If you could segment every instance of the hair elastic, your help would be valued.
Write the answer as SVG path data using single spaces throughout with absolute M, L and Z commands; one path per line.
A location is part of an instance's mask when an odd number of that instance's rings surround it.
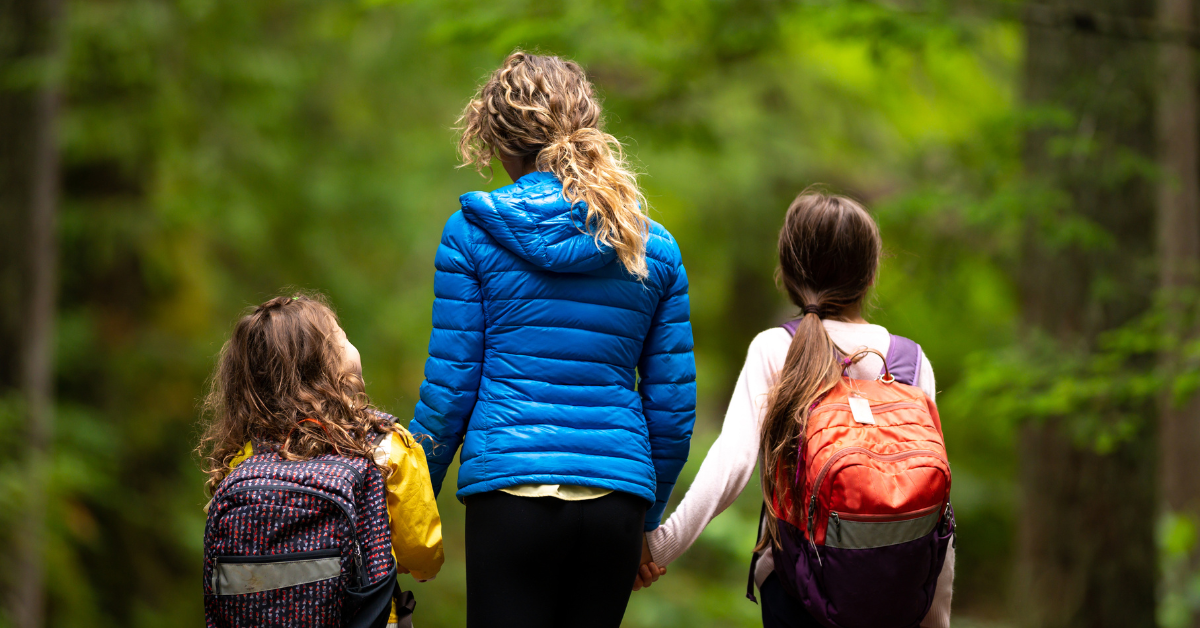
M 810 304 L 804 306 L 803 310 L 804 314 L 816 314 L 819 318 L 821 317 L 820 306 L 814 304 Z
M 291 435 L 302 423 L 311 422 L 317 424 L 326 434 L 329 439 L 329 444 L 333 447 L 334 451 L 337 455 L 341 455 L 338 447 L 333 441 L 332 437 L 325 425 L 320 421 L 314 418 L 304 418 L 297 422 L 296 424 L 289 433 L 288 438 L 290 439 Z

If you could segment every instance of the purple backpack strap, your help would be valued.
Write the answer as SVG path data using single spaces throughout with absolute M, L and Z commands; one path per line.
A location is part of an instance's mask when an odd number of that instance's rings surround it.
M 910 339 L 896 335 L 891 335 L 886 360 L 888 369 L 898 382 L 913 386 L 918 386 L 923 352 L 919 345 Z M 781 326 L 793 337 L 801 320 L 797 319 L 789 321 Z
M 913 386 L 918 386 L 923 352 L 919 345 L 910 339 L 896 335 L 891 335 L 889 348 L 886 359 L 888 369 L 893 376 L 901 383 Z

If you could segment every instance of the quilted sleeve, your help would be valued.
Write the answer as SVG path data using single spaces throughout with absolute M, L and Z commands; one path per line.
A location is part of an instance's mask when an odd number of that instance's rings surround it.
M 695 416 L 696 396 L 696 378 L 687 278 L 683 265 L 680 261 L 668 278 L 667 286 L 654 314 L 639 362 L 639 380 L 638 387 L 649 432 L 651 452 L 656 478 L 656 503 L 647 511 L 644 530 L 656 529 L 679 474 L 687 459 Z
M 435 258 L 434 301 L 432 313 L 432 329 L 424 380 L 420 387 L 419 398 L 409 430 L 415 435 L 425 434 L 429 438 L 418 438 L 425 450 L 435 495 L 439 493 L 446 471 L 462 442 L 468 421 L 476 402 L 482 367 L 485 322 L 481 288 L 469 251 L 469 226 L 460 210 L 447 221 Z

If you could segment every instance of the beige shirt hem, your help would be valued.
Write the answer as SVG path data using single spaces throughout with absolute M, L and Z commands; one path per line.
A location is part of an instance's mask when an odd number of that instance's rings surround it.
M 555 484 L 525 484 L 499 489 L 503 492 L 512 495 L 524 497 L 552 497 L 567 501 L 580 501 L 594 499 L 610 494 L 614 490 L 597 487 Z

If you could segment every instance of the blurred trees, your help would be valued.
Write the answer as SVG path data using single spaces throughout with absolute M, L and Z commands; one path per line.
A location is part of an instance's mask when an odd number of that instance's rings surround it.
M 1159 51 L 1157 120 L 1158 124 L 1158 153 L 1162 170 L 1158 184 L 1158 225 L 1159 265 L 1167 341 L 1161 359 L 1162 368 L 1169 373 L 1185 371 L 1190 364 L 1185 347 L 1197 340 L 1196 320 L 1188 312 L 1194 311 L 1200 285 L 1200 136 L 1195 53 L 1183 30 L 1197 23 L 1193 0 L 1159 0 L 1157 18 L 1164 35 Z M 1195 583 L 1200 583 L 1200 548 L 1196 547 L 1195 530 L 1200 521 L 1200 464 L 1196 455 L 1200 448 L 1200 394 L 1170 386 L 1161 394 L 1160 463 L 1162 500 L 1166 507 L 1167 528 L 1191 529 L 1191 546 L 1167 552 L 1162 583 L 1163 615 L 1166 625 L 1200 627 L 1200 596 Z
M 0 321 L 0 409 L 21 419 L 18 427 L 24 446 L 17 450 L 16 463 L 25 481 L 13 515 L 12 537 L 5 539 L 15 549 L 11 569 L 15 577 L 7 597 L 15 626 L 37 628 L 44 624 L 45 533 L 53 410 L 52 336 L 54 332 L 57 255 L 55 218 L 58 208 L 60 171 L 58 126 L 61 94 L 57 71 L 61 63 L 62 33 L 61 4 L 58 0 L 18 1 L 7 0 L 0 4 L 0 60 L 6 70 L 0 79 L 0 135 L 5 139 L 0 150 L 0 222 L 0 294 L 6 303 Z
M 1025 342 L 1035 359 L 1056 360 L 1056 353 L 1093 353 L 1099 335 L 1127 323 L 1150 308 L 1154 291 L 1154 196 L 1145 164 L 1154 157 L 1153 46 L 1130 43 L 1085 30 L 1031 26 L 1026 30 L 1025 93 L 1030 105 L 1056 108 L 1064 113 L 1062 125 L 1036 127 L 1028 133 L 1024 159 L 1032 183 L 1056 191 L 1056 203 L 1031 209 L 1026 221 L 1020 277 Z M 1155 467 L 1153 461 L 1154 405 L 1146 403 L 1134 410 L 1141 420 L 1112 444 L 1098 450 L 1095 438 L 1081 437 L 1074 411 L 1023 427 L 1020 443 L 1023 495 L 1021 521 L 1022 625 L 1043 627 L 1155 625 Z M 1152 18 L 1153 6 L 1128 0 L 1090 2 L 1085 10 L 1123 17 Z M 1103 412 L 1096 430 L 1109 430 L 1122 419 L 1117 412 Z M 1076 4 L 1067 0 L 1047 5 L 1068 8 Z
M 1149 304 L 1156 283 L 1153 125 L 1154 45 L 1082 31 L 1070 15 L 1083 4 L 1049 3 L 1069 18 L 1024 29 L 1011 2 L 586 0 L 578 2 L 427 0 L 342 2 L 193 0 L 70 2 L 63 79 L 61 255 L 55 379 L 58 422 L 50 471 L 46 560 L 50 625 L 189 625 L 199 618 L 198 560 L 205 500 L 193 455 L 196 402 L 215 354 L 238 311 L 292 285 L 329 293 L 363 358 L 369 391 L 379 405 L 405 418 L 412 409 L 428 342 L 432 260 L 442 224 L 463 192 L 507 184 L 455 169 L 453 121 L 476 85 L 514 46 L 565 55 L 584 63 L 605 99 L 609 127 L 642 166 L 652 214 L 680 240 L 691 281 L 701 403 L 695 443 L 677 500 L 712 442 L 750 338 L 792 314 L 772 282 L 777 228 L 790 199 L 817 182 L 863 198 L 879 219 L 889 253 L 868 318 L 921 342 L 934 364 L 955 478 L 954 497 L 961 530 L 955 615 L 984 623 L 1019 615 L 1082 625 L 1081 599 L 1142 626 L 1154 607 L 1152 418 L 1165 382 L 1156 370 L 1162 326 Z M 753 484 L 651 591 L 635 594 L 626 622 L 629 626 L 757 625 L 758 609 L 741 596 L 760 498 Z M 422 626 L 462 625 L 462 508 L 449 489 L 441 497 L 449 562 L 437 580 L 416 587 Z M 1025 566 L 1062 581 L 1028 597 L 1039 605 L 1013 611 L 1010 593 L 1018 522 L 1049 535 L 1045 554 L 1024 543 Z M 15 376 L 16 271 L 8 256 L 0 270 L 0 373 L 7 390 Z M 27 478 L 15 460 L 0 459 L 0 540 L 12 548 Z M 27 451 L 21 416 L 8 396 L 0 406 L 0 451 Z M 6 140 L 28 130 L 29 116 L 0 114 Z M 1104 11 L 1150 18 L 1148 7 L 1107 0 Z M 3 257 L 23 243 L 6 221 L 0 228 Z M 0 177 L 33 163 L 13 161 L 6 141 Z M 1022 476 L 1027 496 L 1047 510 L 1018 507 Z M 1186 353 L 1179 369 L 1194 372 L 1194 357 Z M 21 74 L 6 62 L 5 86 Z M 1018 433 L 1027 466 L 1018 469 Z

